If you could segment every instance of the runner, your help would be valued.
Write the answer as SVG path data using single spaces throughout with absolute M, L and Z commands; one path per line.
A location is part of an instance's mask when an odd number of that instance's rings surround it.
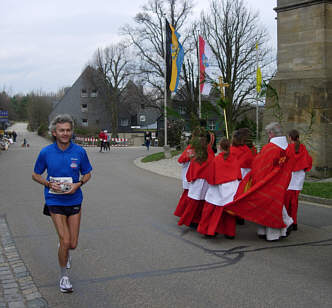
M 44 191 L 45 199 L 44 214 L 51 216 L 56 230 L 59 237 L 58 259 L 60 268 L 60 291 L 66 293 L 73 292 L 72 284 L 70 283 L 69 276 L 70 261 L 69 250 L 77 248 L 81 216 L 81 206 L 83 198 L 81 187 L 90 179 L 92 168 L 85 150 L 81 147 L 71 142 L 71 138 L 73 133 L 74 123 L 72 119 L 68 114 L 58 115 L 51 121 L 50 130 L 55 142 L 42 149 L 37 159 L 32 176 L 33 180 L 45 186 Z M 47 169 L 47 175 L 46 180 L 42 175 Z M 80 180 L 80 173 L 82 176 Z

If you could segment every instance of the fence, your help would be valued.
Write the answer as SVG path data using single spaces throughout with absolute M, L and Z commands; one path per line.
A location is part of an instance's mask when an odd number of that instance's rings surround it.
M 76 137 L 75 138 L 75 143 L 76 143 L 84 147 L 98 147 L 100 146 L 100 142 L 99 138 L 95 137 L 86 137 L 78 136 Z M 111 138 L 110 146 L 119 147 L 127 147 L 128 145 L 128 139 L 126 138 Z

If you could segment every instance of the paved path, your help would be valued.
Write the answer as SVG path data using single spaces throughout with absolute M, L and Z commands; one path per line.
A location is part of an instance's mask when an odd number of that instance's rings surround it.
M 0 218 L 0 307 L 20 308 L 23 307 L 47 307 L 47 302 L 43 299 L 36 286 L 29 271 L 26 266 L 17 249 L 6 219 L 6 215 L 1 215 Z M 14 130 L 18 133 L 19 137 L 16 144 L 12 145 L 11 147 L 17 148 L 29 134 L 26 129 L 26 123 L 18 123 L 7 129 L 10 130 Z M 6 178 L 6 173 L 2 172 L 1 175 L 1 183 L 3 184 Z M 0 199 L 0 205 L 3 205 Z M 5 151 L 4 154 L 8 154 Z
M 5 228 L 0 230 L 2 242 L 8 235 L 9 255 L 2 249 L 2 266 L 10 264 L 8 257 L 17 258 L 16 271 L 33 278 L 26 285 L 48 302 L 48 307 L 154 307 L 296 307 L 332 307 L 332 209 L 308 203 L 301 203 L 299 230 L 283 241 L 271 243 L 259 240 L 255 234 L 255 226 L 250 223 L 238 227 L 236 239 L 232 241 L 219 237 L 213 240 L 207 240 L 193 230 L 177 226 L 177 220 L 172 214 L 181 193 L 181 181 L 176 178 L 166 177 L 136 167 L 132 162 L 138 157 L 145 156 L 145 148 L 114 148 L 108 153 L 99 153 L 98 149 L 88 148 L 88 154 L 94 167 L 92 180 L 84 188 L 85 197 L 79 246 L 73 254 L 73 265 L 71 276 L 75 290 L 74 294 L 61 294 L 58 289 L 57 238 L 49 218 L 42 215 L 42 187 L 31 180 L 32 167 L 39 150 L 48 143 L 34 134 L 26 133 L 31 148 L 22 148 L 16 144 L 0 156 L 0 214 Z M 3 280 L 1 292 L 11 283 L 24 305 L 28 305 L 14 268 L 7 271 L 9 281 Z M 19 301 L 9 303 L 3 296 L 0 305 L 18 307 Z M 166 164 L 171 162 L 163 161 L 156 165 Z M 151 152 L 160 150 L 152 148 Z

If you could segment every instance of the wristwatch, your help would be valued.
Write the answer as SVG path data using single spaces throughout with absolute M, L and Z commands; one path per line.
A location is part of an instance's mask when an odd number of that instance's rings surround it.
M 83 180 L 80 180 L 81 185 L 82 187 L 85 183 L 84 184 Z

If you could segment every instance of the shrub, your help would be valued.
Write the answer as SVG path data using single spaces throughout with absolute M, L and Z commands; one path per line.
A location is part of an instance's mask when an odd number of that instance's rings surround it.
M 45 123 L 41 123 L 37 130 L 37 134 L 40 136 L 44 136 L 43 137 L 47 135 L 48 131 L 48 125 Z

